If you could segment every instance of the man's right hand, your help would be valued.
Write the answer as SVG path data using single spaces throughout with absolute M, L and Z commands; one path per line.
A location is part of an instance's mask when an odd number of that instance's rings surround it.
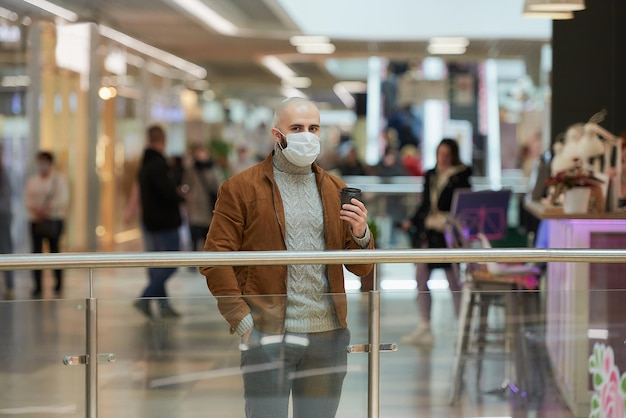
M 247 345 L 249 338 L 252 332 L 252 328 L 250 328 L 245 334 L 241 336 L 241 343 L 245 344 Z

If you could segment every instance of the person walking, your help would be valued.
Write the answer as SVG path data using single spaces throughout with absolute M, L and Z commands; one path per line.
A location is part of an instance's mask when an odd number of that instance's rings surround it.
M 166 144 L 166 138 L 165 131 L 160 126 L 154 125 L 147 128 L 147 141 L 138 175 L 138 183 L 140 199 L 141 215 L 144 245 L 146 251 L 178 251 L 180 246 L 179 228 L 181 224 L 180 204 L 184 200 L 164 155 Z M 149 318 L 153 317 L 150 299 L 157 298 L 161 318 L 173 318 L 181 316 L 170 306 L 166 290 L 166 281 L 175 273 L 176 268 L 148 268 L 149 282 L 134 306 Z
M 195 144 L 191 149 L 192 165 L 186 168 L 183 174 L 182 180 L 183 186 L 186 190 L 186 210 L 188 219 L 191 243 L 191 250 L 196 251 L 201 248 L 207 235 L 213 214 L 213 210 L 219 186 L 219 182 L 214 163 L 211 159 L 207 148 L 199 144 Z
M 10 181 L 10 177 L 4 167 L 2 147 L 0 143 L 0 254 L 9 254 L 13 253 L 13 243 L 11 233 L 12 215 L 11 204 L 12 190 Z M 9 300 L 14 299 L 15 295 L 14 290 L 14 272 L 11 270 L 4 270 L 5 284 L 4 295 L 4 299 Z
M 51 253 L 60 253 L 60 238 L 64 230 L 69 200 L 68 180 L 54 169 L 54 157 L 52 153 L 46 151 L 42 151 L 37 154 L 37 173 L 29 178 L 26 184 L 24 194 L 25 205 L 29 215 L 32 253 L 42 253 L 45 240 Z M 32 292 L 32 297 L 42 297 L 42 270 L 33 270 L 34 288 Z M 55 269 L 54 274 L 56 283 L 53 290 L 57 296 L 61 295 L 63 288 L 63 273 L 62 269 Z
M 441 141 L 436 150 L 436 167 L 425 174 L 422 202 L 411 219 L 403 223 L 403 229 L 407 231 L 414 227 L 413 244 L 414 248 L 446 248 L 447 246 L 443 231 L 446 213 L 450 211 L 454 191 L 461 188 L 470 188 L 471 168 L 464 165 L 460 160 L 458 143 L 454 140 L 445 138 Z M 428 285 L 429 280 L 433 269 L 443 268 L 452 294 L 456 314 L 458 314 L 461 286 L 459 276 L 458 265 L 449 263 L 418 263 L 416 267 L 416 277 L 418 288 L 418 306 L 420 314 L 420 323 L 414 331 L 401 339 L 404 343 L 417 345 L 432 346 L 434 342 L 431 326 L 431 310 L 432 300 Z
M 246 418 L 286 418 L 291 394 L 294 418 L 327 418 L 335 416 L 339 403 L 347 362 L 347 347 L 350 335 L 346 321 L 347 308 L 342 264 L 296 265 L 204 266 L 199 269 L 204 274 L 211 293 L 216 296 L 219 310 L 227 321 L 231 332 L 241 337 L 241 362 L 243 374 Z M 271 134 L 275 141 L 274 150 L 264 161 L 225 181 L 220 187 L 213 218 L 204 247 L 205 251 L 304 251 L 370 249 L 375 246 L 367 225 L 367 210 L 362 202 L 353 197 L 350 204 L 340 205 L 340 190 L 347 186 L 341 179 L 324 171 L 314 162 L 320 151 L 320 112 L 312 102 L 301 98 L 288 98 L 276 108 Z M 345 267 L 357 276 L 365 276 L 372 268 L 372 264 L 353 264 Z

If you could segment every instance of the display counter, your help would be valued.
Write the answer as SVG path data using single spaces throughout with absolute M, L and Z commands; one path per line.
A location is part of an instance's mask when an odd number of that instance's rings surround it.
M 592 386 L 588 366 L 594 343 L 598 342 L 614 348 L 615 364 L 621 372 L 626 371 L 626 353 L 624 349 L 626 313 L 626 274 L 626 264 L 606 263 L 583 263 L 549 262 L 547 271 L 546 294 L 546 345 L 553 369 L 553 376 L 561 392 L 563 399 L 576 417 L 589 417 Z M 548 231 L 548 248 L 626 249 L 626 213 L 586 214 L 567 215 L 550 207 L 545 207 L 536 201 L 524 204 L 524 208 L 543 222 Z

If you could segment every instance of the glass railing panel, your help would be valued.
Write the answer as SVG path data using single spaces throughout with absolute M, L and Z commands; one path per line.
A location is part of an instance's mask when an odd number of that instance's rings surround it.
M 152 300 L 154 318 L 148 318 L 133 306 L 135 299 L 118 299 L 102 298 L 98 300 L 99 318 L 99 351 L 115 354 L 116 362 L 102 365 L 99 370 L 99 412 L 101 417 L 154 417 L 157 411 L 161 416 L 192 417 L 205 416 L 210 409 L 210 416 L 231 417 L 244 417 L 244 371 L 251 377 L 259 376 L 262 386 L 272 385 L 270 378 L 265 379 L 258 369 L 265 365 L 248 365 L 242 370 L 242 349 L 249 359 L 259 355 L 263 358 L 271 353 L 278 356 L 277 363 L 271 363 L 269 368 L 274 368 L 283 361 L 283 353 L 276 352 L 279 346 L 271 334 L 254 331 L 247 346 L 242 346 L 240 337 L 230 334 L 228 323 L 219 313 L 216 301 L 205 287 L 202 291 L 195 281 L 203 281 L 203 276 L 181 275 L 179 285 L 195 289 L 197 296 L 180 296 L 168 298 L 167 303 L 181 315 L 177 318 L 159 318 L 158 313 L 159 300 Z M 341 332 L 329 340 L 333 345 L 342 345 L 340 356 L 346 356 L 347 365 L 339 367 L 346 373 L 336 417 L 367 416 L 367 382 L 368 354 L 347 354 L 348 344 L 367 344 L 367 305 L 359 293 L 347 295 L 348 312 L 356 317 L 349 327 L 350 338 Z M 308 344 L 327 344 L 301 340 L 299 333 L 293 333 L 297 338 L 286 337 L 285 356 L 295 362 L 299 356 L 298 351 Z M 283 296 L 247 298 L 251 305 L 282 304 Z M 272 397 L 262 398 L 261 404 L 268 409 L 281 401 Z M 321 368 L 295 372 L 304 375 L 329 374 Z M 308 351 L 323 360 L 329 355 L 321 350 Z M 311 295 L 317 299 L 332 299 L 333 295 Z M 328 384 L 323 380 L 314 391 Z M 219 298 L 226 303 L 233 299 Z
M 442 417 L 505 416 L 528 417 L 534 416 L 567 417 L 591 416 L 592 411 L 606 417 L 610 409 L 622 409 L 626 398 L 626 356 L 624 348 L 626 333 L 626 319 L 623 306 L 625 291 L 617 289 L 584 291 L 563 289 L 545 290 L 480 289 L 482 301 L 477 301 L 468 326 L 454 315 L 453 295 L 447 289 L 432 290 L 432 344 L 415 341 L 408 342 L 402 337 L 411 333 L 419 322 L 420 312 L 416 291 L 383 291 L 381 295 L 381 342 L 398 342 L 398 352 L 381 356 L 381 416 L 407 417 L 418 416 Z
M 177 318 L 162 318 L 158 316 L 158 307 L 162 300 L 151 300 L 154 317 L 149 319 L 133 305 L 137 299 L 99 299 L 100 321 L 99 340 L 100 350 L 115 353 L 117 362 L 100 367 L 99 384 L 99 411 L 101 417 L 116 417 L 125 416 L 142 417 L 167 416 L 186 417 L 209 416 L 231 417 L 242 416 L 243 403 L 240 361 L 239 339 L 229 333 L 228 325 L 219 314 L 214 300 L 206 289 L 196 297 L 180 296 L 169 298 L 166 302 L 181 315 Z M 194 283 L 186 283 L 193 289 Z M 186 281 L 195 280 L 185 276 Z
M 85 370 L 83 365 L 73 366 L 64 365 L 64 356 L 79 356 L 85 354 L 85 301 L 80 299 L 25 300 L 0 301 L 0 416 L 44 416 L 85 417 Z M 19 289 L 20 283 L 15 284 Z
M 367 417 L 368 405 L 368 367 L 369 357 L 367 353 L 353 352 L 347 355 L 348 367 L 341 394 L 341 400 L 337 414 L 337 418 L 363 417 Z M 348 307 L 347 316 L 348 327 L 350 334 L 350 345 L 354 346 L 367 345 L 369 341 L 369 294 L 354 291 L 347 294 Z
M 430 334 L 416 332 L 420 323 L 420 307 L 416 292 L 384 291 L 382 297 L 381 340 L 398 342 L 398 351 L 392 355 L 381 357 L 381 416 L 407 417 L 418 416 L 443 417 L 492 416 L 513 416 L 516 404 L 524 395 L 514 392 L 511 388 L 527 386 L 520 384 L 517 373 L 520 369 L 516 366 L 515 357 L 508 355 L 510 348 L 506 346 L 504 337 L 505 321 L 504 314 L 496 310 L 488 312 L 489 328 L 485 341 L 477 341 L 477 330 L 480 324 L 475 319 L 471 326 L 471 343 L 465 351 L 461 374 L 457 376 L 460 354 L 459 347 L 462 343 L 459 333 L 460 324 L 455 314 L 454 299 L 461 294 L 453 294 L 447 290 L 431 290 L 432 306 Z M 499 291 L 485 297 L 500 298 L 513 296 L 514 292 L 503 293 Z M 454 387 L 458 384 L 458 393 L 455 400 Z M 515 316 L 509 319 L 515 324 L 519 317 Z
M 548 416 L 552 417 L 607 416 L 607 410 L 622 408 L 626 397 L 626 317 L 623 306 L 626 285 L 623 281 L 623 264 L 599 263 L 550 263 L 542 269 L 537 287 L 525 279 L 503 282 L 461 268 L 465 282 L 460 292 L 451 293 L 443 270 L 434 270 L 429 283 L 431 291 L 431 339 L 429 343 L 405 337 L 416 329 L 423 314 L 424 301 L 415 288 L 415 264 L 393 263 L 379 264 L 381 343 L 397 343 L 398 351 L 380 353 L 380 416 L 407 417 L 420 416 L 441 417 Z M 165 301 L 181 315 L 175 318 L 160 318 L 159 300 L 152 301 L 154 317 L 149 318 L 134 305 L 147 280 L 145 269 L 95 270 L 94 279 L 98 319 L 98 354 L 114 354 L 116 361 L 99 363 L 98 410 L 102 417 L 207 416 L 239 417 L 244 415 L 244 375 L 259 373 L 258 368 L 241 367 L 242 349 L 260 348 L 263 353 L 285 342 L 285 350 L 306 346 L 301 338 L 278 340 L 256 333 L 246 347 L 231 333 L 204 281 L 203 275 L 182 267 L 168 283 L 169 298 Z M 0 414 L 47 414 L 63 416 L 85 416 L 85 365 L 65 366 L 62 361 L 64 356 L 85 354 L 86 295 L 89 289 L 86 271 L 69 270 L 62 299 L 0 301 Z M 368 354 L 347 354 L 343 384 L 336 417 L 368 416 Z M 346 307 L 350 339 L 336 339 L 341 346 L 368 344 L 370 293 L 358 291 L 359 279 L 346 274 Z M 249 306 L 268 306 L 280 313 L 284 295 L 247 298 Z M 304 375 L 325 374 L 328 370 L 322 367 L 307 371 Z M 309 295 L 322 301 L 337 295 Z M 25 288 L 18 286 L 18 296 L 23 297 Z M 274 407 L 273 398 L 263 407 Z M 233 299 L 219 299 L 226 304 Z

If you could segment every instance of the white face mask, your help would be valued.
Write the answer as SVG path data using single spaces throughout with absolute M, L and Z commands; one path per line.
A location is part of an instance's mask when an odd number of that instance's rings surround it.
M 321 150 L 319 137 L 310 132 L 305 132 L 291 133 L 286 136 L 279 131 L 282 135 L 286 137 L 287 145 L 286 149 L 281 147 L 284 156 L 292 163 L 297 166 L 302 167 L 312 164 L 320 153 Z

